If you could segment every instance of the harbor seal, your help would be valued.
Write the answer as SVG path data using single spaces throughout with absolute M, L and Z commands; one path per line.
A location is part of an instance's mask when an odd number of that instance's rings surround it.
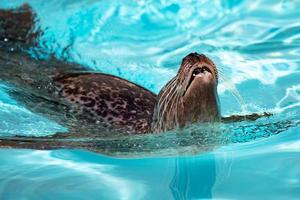
M 121 134 L 161 133 L 176 128 L 181 128 L 189 124 L 197 122 L 214 122 L 221 121 L 219 101 L 217 93 L 218 71 L 213 61 L 203 54 L 191 53 L 183 58 L 181 65 L 176 76 L 164 86 L 158 95 L 136 84 L 115 76 L 89 71 L 86 67 L 73 63 L 58 60 L 52 57 L 47 60 L 36 60 L 22 50 L 8 51 L 4 48 L 0 48 L 0 79 L 12 85 L 17 89 L 9 92 L 17 101 L 32 111 L 43 115 L 68 128 L 70 132 L 82 132 L 96 134 L 106 132 L 110 133 L 115 132 Z M 1 24 L 0 24 L 2 44 L 8 41 L 19 41 L 22 48 L 28 48 L 28 44 L 37 44 L 33 41 L 38 40 L 38 34 L 32 33 L 34 22 L 34 15 L 29 5 L 23 5 L 20 9 L 0 11 Z M 6 20 L 10 19 L 10 14 L 14 20 L 14 26 L 7 26 Z M 242 119 L 236 116 L 232 119 Z M 23 26 L 16 26 L 19 22 Z M 38 33 L 43 32 L 38 29 Z
M 76 108 L 71 115 L 80 121 L 85 121 L 93 124 L 97 123 L 103 126 L 111 127 L 129 133 L 157 133 L 184 126 L 194 122 L 210 122 L 220 120 L 220 115 L 217 91 L 217 69 L 212 61 L 203 54 L 191 53 L 184 58 L 177 74 L 161 91 L 158 95 L 142 87 L 118 77 L 97 73 L 68 73 L 60 77 L 53 78 L 53 84 L 60 100 L 66 102 Z
M 246 120 L 254 121 L 258 118 L 272 115 L 268 113 L 243 115 L 234 115 L 227 117 L 221 117 L 217 88 L 219 76 L 217 68 L 213 61 L 203 54 L 191 53 L 184 57 L 177 74 L 162 89 L 159 94 L 155 94 L 143 87 L 116 76 L 90 71 L 84 66 L 58 59 L 50 55 L 48 59 L 36 59 L 27 53 L 29 48 L 39 49 L 39 37 L 43 32 L 34 26 L 36 21 L 34 13 L 29 5 L 25 4 L 19 8 L 8 10 L 0 10 L 0 79 L 11 86 L 7 92 L 19 103 L 35 113 L 40 114 L 68 128 L 68 133 L 57 133 L 52 135 L 40 137 L 27 137 L 23 136 L 7 137 L 0 137 L 0 148 L 57 149 L 62 148 L 77 148 L 89 150 L 115 156 L 122 152 L 131 156 L 139 152 L 148 152 L 152 155 L 152 150 L 157 150 L 160 156 L 163 148 L 169 151 L 171 145 L 195 145 L 200 151 L 216 144 L 207 143 L 206 132 L 197 134 L 196 139 L 193 134 L 187 143 L 186 135 L 179 139 L 168 134 L 144 134 L 148 133 L 160 133 L 175 129 L 180 129 L 192 123 L 203 122 L 221 122 L 225 123 Z M 183 153 L 187 147 L 183 146 Z
M 191 53 L 183 59 L 182 63 L 177 75 L 164 87 L 158 95 L 140 86 L 121 78 L 111 75 L 93 72 L 82 72 L 79 66 L 68 63 L 60 63 L 44 61 L 38 61 L 18 52 L 6 52 L 0 50 L 0 66 L 6 66 L 4 70 L 0 70 L 0 78 L 10 84 L 14 85 L 16 89 L 8 92 L 19 102 L 33 112 L 42 114 L 48 118 L 53 120 L 66 127 L 73 132 L 101 132 L 105 131 L 127 134 L 157 133 L 181 127 L 194 122 L 210 122 L 220 120 L 220 115 L 217 92 L 217 69 L 211 60 L 204 55 L 196 53 Z M 69 69 L 74 66 L 73 71 L 65 71 L 65 69 Z M 21 59 L 22 65 L 18 64 Z M 10 76 L 13 74 L 17 76 Z

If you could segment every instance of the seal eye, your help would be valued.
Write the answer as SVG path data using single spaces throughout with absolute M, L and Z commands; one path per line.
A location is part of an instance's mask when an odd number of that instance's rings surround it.
M 192 76 L 195 76 L 199 74 L 204 72 L 202 68 L 196 68 L 193 72 Z

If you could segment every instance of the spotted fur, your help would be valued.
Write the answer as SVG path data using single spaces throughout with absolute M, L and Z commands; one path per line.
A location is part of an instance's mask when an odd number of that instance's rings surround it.
M 58 97 L 62 100 L 71 105 L 70 114 L 77 119 L 90 123 L 98 124 L 98 125 L 115 129 L 119 129 L 128 133 L 145 133 L 150 131 L 153 112 L 156 101 L 156 95 L 149 91 L 139 86 L 120 78 L 114 76 L 98 73 L 84 73 L 78 74 L 69 74 L 57 77 L 54 81 Z

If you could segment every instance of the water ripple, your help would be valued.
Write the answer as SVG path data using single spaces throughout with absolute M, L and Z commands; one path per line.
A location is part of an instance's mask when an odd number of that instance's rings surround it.
M 196 51 L 206 54 L 214 60 L 220 70 L 222 78 L 218 88 L 223 116 L 235 113 L 270 111 L 276 113 L 274 118 L 266 119 L 250 124 L 232 124 L 223 127 L 226 133 L 225 138 L 232 142 L 224 146 L 220 145 L 213 149 L 198 144 L 192 134 L 178 135 L 171 133 L 164 135 L 129 138 L 127 144 L 120 142 L 124 147 L 120 153 L 133 156 L 144 152 L 156 156 L 186 154 L 190 155 L 183 158 L 162 158 L 119 160 L 81 151 L 35 151 L 1 150 L 0 169 L 0 199 L 18 199 L 20 195 L 32 199 L 55 197 L 59 199 L 94 199 L 98 197 L 105 199 L 170 199 L 178 197 L 199 199 L 216 198 L 227 198 L 244 199 L 250 196 L 270 197 L 274 199 L 296 199 L 299 195 L 299 125 L 289 126 L 299 120 L 300 96 L 300 8 L 300 1 L 269 1 L 255 0 L 250 2 L 243 0 L 214 1 L 180 0 L 126 0 L 122 1 L 114 0 L 107 1 L 91 0 L 84 1 L 54 0 L 48 2 L 32 0 L 26 0 L 37 13 L 37 25 L 45 32 L 39 42 L 42 52 L 37 52 L 40 57 L 52 54 L 60 58 L 84 64 L 94 70 L 117 75 L 141 85 L 157 93 L 177 72 L 182 59 L 186 54 Z M 49 134 L 64 128 L 32 113 L 14 102 L 6 93 L 8 88 L 1 87 L 0 100 L 0 128 L 2 136 L 18 134 L 30 135 Z M 0 8 L 9 8 L 21 5 L 22 0 L 0 1 Z M 243 99 L 242 103 L 232 95 L 233 90 L 238 90 Z M 213 152 L 200 155 L 205 149 Z M 144 149 L 135 143 L 137 140 L 139 144 L 145 144 Z M 113 146 L 107 146 L 108 150 L 114 151 Z M 196 125 L 194 130 L 198 130 L 202 127 Z M 16 187 L 20 193 L 14 192 Z M 166 149 L 166 145 L 173 148 Z

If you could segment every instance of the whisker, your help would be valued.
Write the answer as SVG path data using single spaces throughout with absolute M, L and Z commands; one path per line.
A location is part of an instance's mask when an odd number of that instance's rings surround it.
M 156 118 L 157 123 L 155 129 L 161 130 L 159 129 L 161 129 L 164 118 L 165 112 L 170 102 L 171 100 L 172 102 L 173 97 L 176 93 L 178 85 L 177 87 L 176 82 L 176 78 L 174 78 L 174 79 L 170 81 L 168 85 L 162 90 L 164 90 L 162 94 L 160 95 L 161 97 L 159 100 L 157 105 Z
M 175 78 L 171 80 L 167 86 L 166 86 L 162 89 L 163 91 L 163 93 L 159 95 L 162 97 L 159 99 L 158 104 L 161 104 L 163 100 L 164 101 L 166 98 L 163 96 L 167 93 L 165 92 L 171 92 L 176 85 L 176 78 Z
M 235 86 L 226 76 L 221 69 L 220 71 L 219 69 L 219 78 L 229 91 L 235 98 L 238 102 L 241 108 L 242 112 L 246 112 L 246 108 L 244 100 Z
M 174 92 L 174 95 L 172 97 L 172 103 L 170 100 L 167 104 L 167 106 L 170 102 L 171 103 L 170 106 L 169 111 L 172 112 L 173 110 L 174 105 L 176 102 L 179 96 L 178 89 L 177 90 L 178 86 Z M 169 120 L 171 119 L 168 119 L 168 122 L 170 120 L 171 122 L 172 120 L 173 119 Z M 176 123 L 176 118 L 175 121 Z M 177 113 L 176 111 L 175 113 Z M 172 118 L 172 115 L 171 117 Z
M 168 104 L 169 106 L 171 101 L 175 102 L 174 101 L 174 95 L 176 95 L 177 88 L 179 86 L 176 86 L 175 88 L 174 86 L 174 91 L 171 92 L 173 93 L 170 92 L 165 99 L 167 99 L 167 101 L 163 104 L 162 109 L 160 109 L 161 112 L 159 118 L 160 116 L 159 120 L 159 124 L 161 127 L 161 123 L 162 125 L 164 119 L 164 115 L 168 116 L 166 112 L 167 108 L 168 110 Z M 169 119 L 166 119 L 167 123 Z M 169 111 L 171 109 L 171 105 L 170 107 Z M 171 95 L 170 97 L 168 96 Z

